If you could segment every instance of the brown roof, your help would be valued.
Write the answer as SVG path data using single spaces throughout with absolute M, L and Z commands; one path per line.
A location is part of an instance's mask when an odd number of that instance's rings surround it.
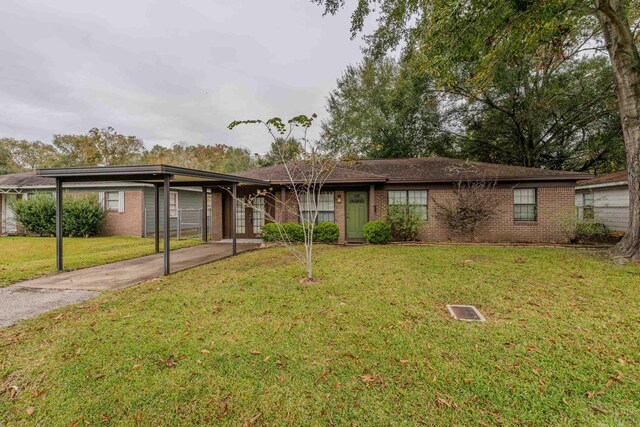
M 55 179 L 38 176 L 33 172 L 25 172 L 23 173 L 19 173 L 4 175 L 0 175 L 0 187 L 23 187 L 46 186 L 55 186 Z
M 606 184 L 612 183 L 623 182 L 627 183 L 628 179 L 628 175 L 626 169 L 621 171 L 599 175 L 591 179 L 587 180 L 579 181 L 577 186 L 586 186 Z
M 439 157 L 425 157 L 419 158 L 384 159 L 374 160 L 361 160 L 346 162 L 340 162 L 327 181 L 328 183 L 337 182 L 386 182 L 393 183 L 454 182 L 462 180 L 475 180 L 482 179 L 506 181 L 547 180 L 563 180 L 576 181 L 591 177 L 591 174 L 544 169 L 494 164 Z M 238 175 L 246 177 L 269 180 L 273 183 L 284 183 L 289 182 L 287 174 L 283 165 L 276 165 L 240 173 Z

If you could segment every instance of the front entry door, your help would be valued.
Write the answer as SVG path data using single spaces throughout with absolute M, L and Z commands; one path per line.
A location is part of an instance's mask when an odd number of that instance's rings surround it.
M 255 238 L 261 233 L 261 228 L 265 222 L 265 217 L 264 213 L 265 205 L 265 198 L 261 196 L 253 198 L 250 205 L 246 203 L 246 199 L 242 198 L 238 198 L 236 201 L 236 236 L 239 238 Z
M 350 191 L 346 193 L 346 238 L 353 240 L 361 240 L 364 238 L 363 233 L 363 227 L 366 223 L 368 219 L 368 192 L 364 191 Z

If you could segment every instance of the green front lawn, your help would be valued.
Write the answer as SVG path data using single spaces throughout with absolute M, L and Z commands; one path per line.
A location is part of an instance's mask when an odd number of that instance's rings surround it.
M 407 425 L 639 425 L 640 417 L 640 265 L 616 265 L 592 252 L 567 249 L 484 247 L 363 247 L 318 247 L 317 284 L 299 284 L 303 272 L 284 249 L 268 249 L 247 253 L 120 291 L 110 292 L 78 306 L 62 309 L 0 331 L 0 425 L 71 425 L 77 420 L 95 425 L 253 425 Z M 475 304 L 488 319 L 487 323 L 468 323 L 451 319 L 445 307 L 447 303 Z
M 0 237 L 0 288 L 16 282 L 54 273 L 55 269 L 55 238 L 43 237 L 6 237 Z M 129 237 L 99 237 L 97 238 L 64 238 L 63 242 L 64 260 L 64 269 L 74 269 L 97 265 L 147 255 L 154 253 L 154 239 Z M 200 244 L 199 240 L 170 241 L 172 249 Z

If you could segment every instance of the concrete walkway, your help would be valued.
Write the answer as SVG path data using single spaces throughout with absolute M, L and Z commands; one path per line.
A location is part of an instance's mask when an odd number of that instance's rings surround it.
M 10 326 L 20 320 L 32 317 L 53 309 L 81 302 L 99 295 L 99 291 L 119 289 L 162 276 L 163 272 L 163 254 L 156 254 L 148 256 L 62 273 L 22 282 L 0 289 L 0 327 Z M 216 242 L 171 251 L 171 269 L 172 273 L 222 259 L 231 255 L 231 244 Z M 238 253 L 257 248 L 259 243 L 238 243 Z

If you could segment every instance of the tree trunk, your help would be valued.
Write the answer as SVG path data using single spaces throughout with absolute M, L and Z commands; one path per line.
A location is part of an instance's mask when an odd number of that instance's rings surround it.
M 616 248 L 616 252 L 623 256 L 640 260 L 640 56 L 634 42 L 633 37 L 626 14 L 623 0 L 597 0 L 597 8 L 596 15 L 602 27 L 605 40 L 615 78 L 617 99 L 621 118 L 627 161 L 629 196 L 629 228 L 625 236 Z

